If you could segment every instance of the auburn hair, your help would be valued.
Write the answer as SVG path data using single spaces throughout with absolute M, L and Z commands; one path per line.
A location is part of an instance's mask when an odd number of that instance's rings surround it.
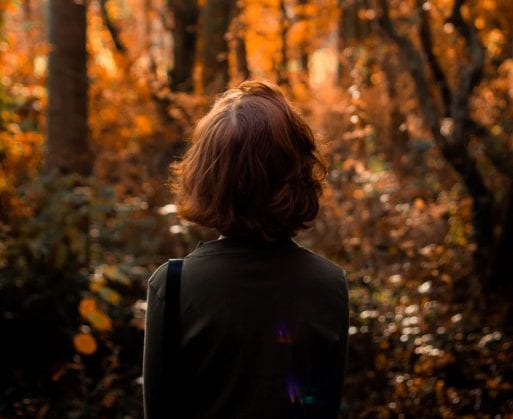
M 313 132 L 277 86 L 268 82 L 246 81 L 237 87 L 226 91 L 218 97 L 210 111 L 198 121 L 192 135 L 192 145 L 181 160 L 170 164 L 171 173 L 170 186 L 175 197 L 179 216 L 192 222 L 215 229 L 226 236 L 252 236 L 267 240 L 293 237 L 301 229 L 309 228 L 308 223 L 316 217 L 319 209 L 319 199 L 327 172 L 326 165 L 318 150 Z

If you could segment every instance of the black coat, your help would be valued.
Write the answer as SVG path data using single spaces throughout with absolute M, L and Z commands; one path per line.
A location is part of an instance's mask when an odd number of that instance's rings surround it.
M 163 302 L 165 291 L 167 263 L 160 266 L 149 279 L 143 370 L 145 418 L 150 419 L 165 418 L 240 419 L 337 418 L 346 368 L 348 335 L 348 295 L 345 271 L 334 263 L 312 252 L 290 239 L 270 243 L 258 240 L 231 237 L 202 243 L 184 259 L 180 295 L 180 353 L 171 360 L 173 373 L 166 377 L 168 385 L 158 389 L 152 384 L 163 369 Z M 155 405 L 154 401 L 160 393 L 166 401 L 165 407 Z

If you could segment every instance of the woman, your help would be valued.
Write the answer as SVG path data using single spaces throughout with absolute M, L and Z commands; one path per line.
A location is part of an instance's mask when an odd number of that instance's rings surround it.
M 322 182 L 326 176 L 326 168 L 317 150 L 312 131 L 274 84 L 257 82 L 245 82 L 220 96 L 208 114 L 199 121 L 192 136 L 192 145 L 181 162 L 171 165 L 174 175 L 173 186 L 180 216 L 195 223 L 215 229 L 221 234 L 219 239 L 199 244 L 184 260 L 181 279 L 178 353 L 168 358 L 154 347 L 162 344 L 162 333 L 150 332 L 152 322 L 159 322 L 158 313 L 149 306 L 146 321 L 144 381 L 145 413 L 147 418 L 267 419 L 272 418 L 337 418 L 346 366 L 348 319 L 348 298 L 345 271 L 334 263 L 301 246 L 292 239 L 298 230 L 306 228 L 318 213 Z M 155 271 L 149 281 L 149 293 L 159 294 L 158 286 L 166 281 L 167 262 Z M 148 377 L 162 372 L 165 362 L 173 364 L 164 374 L 162 386 L 147 388 Z

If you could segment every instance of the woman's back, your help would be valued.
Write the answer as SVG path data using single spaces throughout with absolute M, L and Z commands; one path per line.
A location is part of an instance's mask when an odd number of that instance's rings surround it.
M 178 393 L 165 396 L 180 413 L 178 417 L 185 418 L 335 418 L 338 410 L 346 362 L 348 315 L 347 288 L 344 271 L 336 265 L 300 246 L 293 239 L 284 239 L 271 242 L 255 239 L 230 237 L 201 244 L 185 258 L 183 265 L 181 295 L 181 353 L 176 362 L 176 379 L 180 384 Z M 164 266 L 154 274 L 166 276 Z
M 346 364 L 348 320 L 347 286 L 344 271 L 335 264 L 298 245 L 292 238 L 300 230 L 309 228 L 319 209 L 319 199 L 328 170 L 318 149 L 313 131 L 276 86 L 270 83 L 248 81 L 219 95 L 209 112 L 197 122 L 192 134 L 192 144 L 181 160 L 172 164 L 171 186 L 179 216 L 193 223 L 214 229 L 226 238 L 203 243 L 184 259 L 180 295 L 180 339 L 162 324 L 167 265 L 162 265 L 150 279 L 148 302 L 145 344 L 144 384 L 145 412 L 147 418 L 255 419 L 292 418 L 333 419 L 337 416 Z M 173 341 L 172 349 L 179 347 L 179 354 L 162 352 L 167 341 Z

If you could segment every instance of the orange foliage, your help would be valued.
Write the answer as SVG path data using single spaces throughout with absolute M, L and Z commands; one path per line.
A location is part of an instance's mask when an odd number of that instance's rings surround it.
M 96 300 L 93 298 L 88 297 L 90 298 L 85 298 L 80 301 L 79 306 L 79 313 L 80 313 L 82 317 L 87 318 L 91 313 L 95 311 L 97 307 L 96 304 Z
M 95 353 L 97 349 L 97 344 L 95 338 L 91 334 L 87 333 L 77 333 L 73 338 L 73 343 L 75 348 L 78 352 L 83 354 L 90 355 Z
M 368 358 L 367 364 L 349 371 L 348 393 L 362 387 L 376 405 L 363 413 L 355 403 L 350 414 L 384 417 L 425 411 L 421 400 L 433 400 L 432 414 L 456 418 L 458 408 L 465 399 L 472 413 L 478 399 L 468 388 L 470 384 L 490 398 L 502 393 L 506 410 L 509 385 L 500 377 L 511 373 L 511 342 L 502 335 L 496 335 L 475 320 L 476 313 L 465 314 L 462 305 L 453 305 L 449 300 L 458 283 L 471 277 L 473 243 L 472 202 L 434 144 L 419 109 L 413 82 L 404 69 L 403 58 L 381 32 L 353 43 L 338 39 L 343 6 L 339 0 L 284 1 L 286 12 L 283 17 L 279 0 L 239 0 L 242 6 L 241 20 L 252 77 L 276 80 L 276 71 L 282 62 L 282 28 L 287 27 L 286 50 L 293 97 L 319 135 L 324 138 L 330 171 L 320 214 L 312 230 L 297 238 L 347 268 L 350 274 L 353 362 Z M 116 50 L 97 2 L 88 2 L 89 131 L 96 158 L 95 181 L 112 185 L 123 201 L 102 212 L 115 214 L 106 224 L 123 224 L 116 218 L 128 206 L 140 206 L 127 230 L 146 217 L 152 220 L 150 235 L 158 251 L 133 252 L 131 240 L 138 244 L 145 238 L 131 233 L 116 254 L 103 251 L 100 238 L 93 265 L 85 268 L 91 279 L 78 304 L 79 323 L 86 321 L 94 331 L 73 334 L 73 346 L 79 354 L 100 356 L 104 346 L 114 353 L 113 331 L 123 326 L 114 313 L 124 301 L 122 286 L 130 285 L 132 278 L 116 265 L 126 259 L 135 266 L 133 276 L 139 276 L 171 252 L 182 253 L 196 244 L 197 232 L 171 215 L 159 216 L 155 209 L 169 198 L 165 188 L 166 164 L 179 153 L 174 147 L 181 141 L 211 98 L 170 91 L 166 74 L 172 63 L 171 19 L 166 0 L 109 0 L 106 8 L 127 50 L 125 54 Z M 17 187 L 35 177 L 43 156 L 47 100 L 46 87 L 48 46 L 44 38 L 43 10 L 37 2 L 0 1 L 0 14 L 4 14 L 4 37 L 0 39 L 0 197 L 6 216 L 30 217 L 34 211 L 30 194 L 22 200 Z M 506 150 L 512 150 L 513 61 L 509 57 L 513 42 L 513 8 L 511 0 L 476 0 L 465 5 L 462 15 L 474 23 L 486 49 L 485 79 L 474 89 L 470 107 L 471 116 L 503 141 Z M 423 3 L 429 14 L 434 53 L 453 90 L 465 65 L 464 41 L 452 24 L 446 22 L 454 0 L 431 0 Z M 413 1 L 390 0 L 392 18 L 399 33 L 409 37 L 414 47 L 421 50 Z M 479 142 L 469 139 L 469 149 L 497 201 L 506 201 L 504 181 L 487 159 Z M 114 389 L 105 389 L 97 403 L 107 409 L 116 408 L 123 396 Z M 446 377 L 461 365 L 474 381 L 457 388 Z M 143 294 L 133 298 L 135 315 L 129 324 L 144 325 Z M 358 11 L 357 19 L 376 25 L 376 10 L 371 6 Z M 308 83 L 299 83 L 301 53 L 307 53 L 309 61 Z M 62 242 L 59 268 L 65 265 L 68 248 L 82 245 Z M 404 119 L 394 127 L 394 110 Z M 22 5 L 31 3 L 32 13 L 30 19 Z M 169 225 L 180 227 L 173 236 L 168 235 Z M 430 90 L 437 87 L 433 78 L 428 78 Z M 60 380 L 65 367 L 53 375 Z M 109 386 L 117 385 L 111 372 Z
M 98 310 L 94 310 L 85 317 L 89 322 L 93 328 L 99 331 L 112 331 L 112 321 L 110 317 L 106 314 Z

